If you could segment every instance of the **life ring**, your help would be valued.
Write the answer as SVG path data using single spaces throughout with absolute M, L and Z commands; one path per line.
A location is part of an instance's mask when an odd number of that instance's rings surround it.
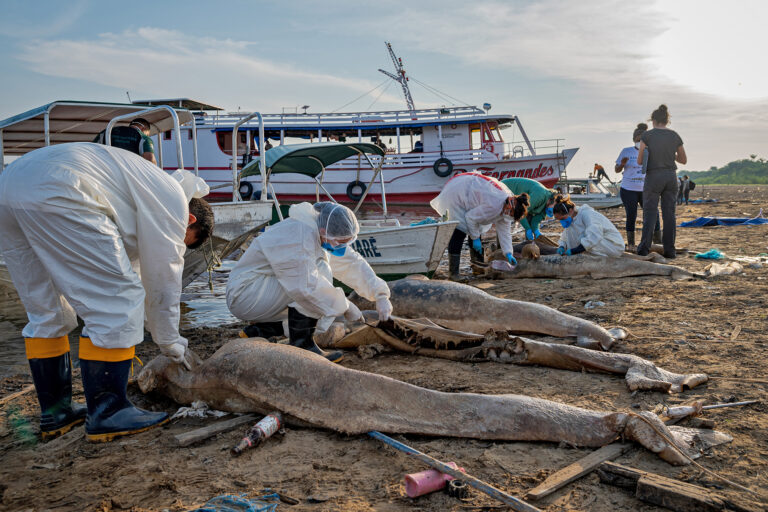
M 363 196 L 366 190 L 366 186 L 362 181 L 356 180 L 349 183 L 346 190 L 346 194 L 351 200 L 355 201 L 359 201 Z M 359 193 L 354 192 L 356 188 L 361 188 Z
M 483 147 L 483 149 L 491 153 L 494 153 L 494 147 L 492 143 L 491 142 L 487 142 Z
M 238 191 L 242 199 L 246 200 L 250 199 L 253 193 L 253 186 L 250 182 L 242 181 L 239 186 Z
M 448 159 L 443 157 L 436 160 L 433 165 L 433 169 L 435 173 L 439 177 L 445 177 L 450 176 L 453 170 L 453 166 L 452 162 Z M 444 170 L 440 169 L 445 166 Z

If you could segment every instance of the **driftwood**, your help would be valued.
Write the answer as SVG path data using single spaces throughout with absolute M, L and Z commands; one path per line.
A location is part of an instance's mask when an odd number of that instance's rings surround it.
M 248 423 L 254 423 L 258 418 L 253 415 L 245 415 L 216 423 L 174 436 L 178 446 L 184 447 L 226 431 L 230 430 L 240 425 Z
M 4 397 L 0 398 L 0 407 L 7 403 L 35 389 L 34 385 L 29 385 L 21 390 L 10 394 Z

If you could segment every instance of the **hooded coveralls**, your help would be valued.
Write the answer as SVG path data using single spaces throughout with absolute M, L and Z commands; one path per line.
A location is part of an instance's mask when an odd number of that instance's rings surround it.
M 179 306 L 189 199 L 207 194 L 207 184 L 184 170 L 170 175 L 139 156 L 121 149 L 90 143 L 72 143 L 45 147 L 31 152 L 10 164 L 0 175 L 0 249 L 30 321 L 22 331 L 25 338 L 59 338 L 77 326 L 76 314 L 82 318 L 92 343 L 101 349 L 129 348 L 143 341 L 145 323 L 157 345 L 188 344 L 178 333 L 180 311 Z
M 289 211 L 289 217 L 271 227 L 253 241 L 230 274 L 226 292 L 227 304 L 232 314 L 241 319 L 251 322 L 270 322 L 283 320 L 289 306 L 309 317 L 319 319 L 317 330 L 321 332 L 326 330 L 337 316 L 343 315 L 349 307 L 344 291 L 332 285 L 334 276 L 355 290 L 358 294 L 371 301 L 391 295 L 386 283 L 374 273 L 369 264 L 355 251 L 348 247 L 343 256 L 334 256 L 322 248 L 317 223 L 318 214 L 310 203 L 301 203 L 292 206 Z
M 430 202 L 433 209 L 441 215 L 448 214 L 448 219 L 459 221 L 457 229 L 469 235 L 470 239 L 478 239 L 494 225 L 496 229 L 502 251 L 506 254 L 513 252 L 511 230 L 512 218 L 502 213 L 505 201 L 513 195 L 508 188 L 496 179 L 475 172 L 459 174 L 449 180 L 439 195 Z
M 547 203 L 552 197 L 553 191 L 545 187 L 538 181 L 526 178 L 509 178 L 501 181 L 516 196 L 526 192 L 529 196 L 529 205 L 527 209 L 527 215 L 520 219 L 520 223 L 524 229 L 534 231 L 538 230 L 540 224 L 545 217 L 545 212 Z
M 558 245 L 567 249 L 574 249 L 580 244 L 585 248 L 587 253 L 600 256 L 620 257 L 624 250 L 624 241 L 620 233 L 608 218 L 596 211 L 588 205 L 577 206 L 578 214 L 574 217 L 571 225 L 562 232 Z

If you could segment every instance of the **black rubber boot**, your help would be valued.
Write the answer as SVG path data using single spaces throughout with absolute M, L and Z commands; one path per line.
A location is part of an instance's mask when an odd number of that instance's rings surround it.
M 257 337 L 268 338 L 278 336 L 284 336 L 284 332 L 282 322 L 263 322 L 261 323 L 255 323 L 248 326 L 239 332 L 239 337 L 244 338 L 250 338 Z
M 626 232 L 627 238 L 627 251 L 633 253 L 636 251 L 635 238 L 635 232 L 633 231 L 628 231 Z
M 461 280 L 460 270 L 459 272 L 461 255 L 459 254 L 449 254 L 449 279 L 453 281 L 457 281 Z
M 304 315 L 294 308 L 288 307 L 289 334 L 289 344 L 296 347 L 308 350 L 324 357 L 334 363 L 340 362 L 343 358 L 343 351 L 336 351 L 326 352 L 318 347 L 313 338 L 314 332 L 318 320 Z
M 34 358 L 28 360 L 41 409 L 40 426 L 42 439 L 46 441 L 62 435 L 85 421 L 87 409 L 84 405 L 72 402 L 71 367 L 70 355 L 68 352 L 59 356 L 48 358 Z
M 662 244 L 662 233 L 660 230 L 656 230 L 653 234 L 652 243 L 657 244 Z
M 145 411 L 134 406 L 127 397 L 127 385 L 132 359 L 115 362 L 88 360 L 80 359 L 80 365 L 88 411 L 85 428 L 87 440 L 93 442 L 106 442 L 120 436 L 133 434 L 145 431 L 170 421 L 167 413 Z

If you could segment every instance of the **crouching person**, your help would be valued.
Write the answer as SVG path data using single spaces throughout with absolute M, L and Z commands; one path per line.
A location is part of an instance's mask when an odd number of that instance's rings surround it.
M 348 208 L 331 202 L 322 202 L 314 204 L 304 203 L 293 205 L 289 211 L 289 218 L 271 227 L 253 241 L 230 274 L 226 292 L 227 304 L 232 314 L 241 319 L 252 323 L 241 332 L 242 337 L 268 337 L 283 334 L 282 322 L 287 312 L 289 344 L 323 356 L 333 362 L 339 362 L 343 356 L 341 351 L 325 352 L 316 345 L 313 338 L 314 331 L 325 332 L 337 316 L 343 315 L 349 321 L 361 320 L 362 315 L 358 308 L 347 300 L 343 290 L 333 286 L 333 277 L 337 278 L 368 300 L 375 301 L 380 320 L 388 320 L 392 312 L 389 288 L 358 253 L 348 247 L 357 237 L 359 226 L 353 212 Z
M 554 216 L 565 229 L 561 235 L 557 254 L 566 255 L 573 255 L 585 252 L 589 254 L 600 256 L 620 257 L 624 250 L 624 241 L 620 233 L 608 218 L 596 211 L 588 205 L 577 206 L 567 197 L 561 195 L 556 198 L 553 210 Z
M 188 340 L 179 335 L 179 304 L 185 250 L 203 244 L 213 228 L 213 215 L 209 205 L 199 198 L 209 192 L 206 183 L 184 170 L 170 175 L 136 154 L 117 148 L 89 143 L 57 144 L 36 150 L 11 163 L 0 176 L 0 250 L 30 320 L 23 330 L 30 368 L 41 409 L 40 425 L 43 439 L 54 438 L 84 421 L 88 441 L 109 441 L 115 437 L 144 431 L 169 420 L 165 412 L 150 412 L 134 407 L 127 397 L 127 382 L 135 348 L 144 338 L 144 322 L 163 354 L 182 364 Z M 67 334 L 77 326 L 77 315 L 85 324 L 78 348 L 87 408 L 72 402 L 70 350 Z

